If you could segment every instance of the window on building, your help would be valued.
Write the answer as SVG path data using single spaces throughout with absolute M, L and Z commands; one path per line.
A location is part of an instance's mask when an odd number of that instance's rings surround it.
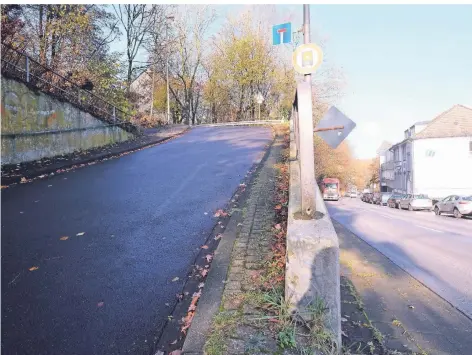
M 435 155 L 435 151 L 434 151 L 430 149 L 427 149 L 425 153 L 426 157 L 434 157 Z

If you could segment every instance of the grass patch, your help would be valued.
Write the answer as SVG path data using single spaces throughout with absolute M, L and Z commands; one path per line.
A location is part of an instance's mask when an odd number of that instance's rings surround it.
M 223 311 L 216 315 L 214 319 L 211 333 L 205 344 L 205 354 L 210 355 L 222 355 L 226 353 L 226 345 L 227 335 L 233 331 L 238 322 L 242 317 L 241 312 L 237 311 Z

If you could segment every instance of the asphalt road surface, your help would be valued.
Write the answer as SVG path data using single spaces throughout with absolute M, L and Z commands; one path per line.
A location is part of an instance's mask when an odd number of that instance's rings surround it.
M 395 263 L 471 318 L 472 318 L 472 219 L 458 219 L 448 216 L 437 216 L 430 212 L 401 210 L 364 203 L 357 199 L 344 198 L 337 202 L 328 202 L 327 206 L 331 217 L 336 220 L 385 255 Z
M 151 352 L 156 339 L 176 300 L 197 253 L 214 226 L 213 212 L 226 204 L 271 137 L 270 128 L 197 128 L 176 140 L 115 159 L 42 180 L 15 186 L 2 191 L 1 213 L 2 231 L 2 354 L 147 354 Z

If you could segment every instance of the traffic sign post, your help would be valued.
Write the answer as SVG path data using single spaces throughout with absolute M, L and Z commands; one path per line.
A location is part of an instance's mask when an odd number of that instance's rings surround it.
M 260 121 L 260 107 L 262 103 L 264 100 L 264 98 L 260 92 L 256 95 L 255 94 L 255 99 L 258 104 L 258 118 Z
M 283 23 L 285 24 L 274 25 L 272 30 L 273 34 L 273 45 L 277 45 L 291 43 L 291 23 Z

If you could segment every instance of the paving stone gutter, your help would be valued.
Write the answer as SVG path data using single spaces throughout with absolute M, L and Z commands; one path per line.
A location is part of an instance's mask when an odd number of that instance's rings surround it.
M 217 314 L 223 314 L 232 317 L 239 313 L 245 294 L 253 288 L 253 277 L 259 273 L 265 259 L 269 252 L 269 239 L 274 217 L 273 197 L 276 172 L 273 164 L 279 161 L 282 148 L 282 137 L 278 137 L 267 152 L 255 174 L 253 182 L 248 188 L 248 193 L 243 210 L 232 215 L 219 244 L 204 288 L 212 292 L 204 292 L 198 304 L 197 311 L 182 349 L 182 354 L 205 354 L 204 348 L 212 331 L 212 325 Z M 264 349 L 277 351 L 277 343 L 275 339 L 271 339 L 267 334 L 263 335 L 259 329 L 255 329 L 241 321 L 241 327 L 232 334 L 226 334 L 224 354 L 239 354 L 247 350 L 246 341 L 255 335 L 259 336 Z M 247 318 L 260 313 L 246 304 L 242 310 Z

